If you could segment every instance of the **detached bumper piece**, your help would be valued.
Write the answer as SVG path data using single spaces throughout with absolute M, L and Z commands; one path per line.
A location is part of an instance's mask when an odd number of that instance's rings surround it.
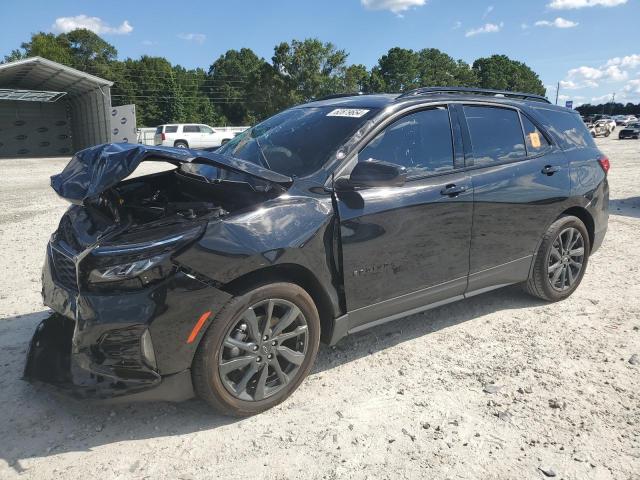
M 113 330 L 104 335 L 99 342 L 87 351 L 83 351 L 74 345 L 75 322 L 57 313 L 53 313 L 39 324 L 30 343 L 24 373 L 24 379 L 33 383 L 54 385 L 58 390 L 80 399 L 102 399 L 117 400 L 120 396 L 127 401 L 145 400 L 181 401 L 194 397 L 189 370 L 163 377 L 144 364 L 150 360 L 144 357 L 144 333 L 148 331 L 142 326 Z

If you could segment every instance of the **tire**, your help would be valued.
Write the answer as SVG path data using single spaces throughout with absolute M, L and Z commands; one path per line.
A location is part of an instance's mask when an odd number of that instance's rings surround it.
M 189 148 L 188 143 L 185 141 L 177 141 L 174 143 L 174 147 L 176 148 L 180 148 L 185 149 Z
M 609 130 L 607 130 L 604 135 L 605 137 L 609 137 L 611 133 Z
M 592 138 L 596 138 L 596 133 L 592 131 L 591 133 L 590 131 Z
M 590 251 L 589 235 L 584 224 L 579 218 L 572 216 L 562 216 L 552 224 L 544 235 L 533 264 L 527 281 L 524 285 L 524 290 L 531 295 L 544 300 L 553 302 L 562 300 L 570 296 L 577 288 L 581 282 L 587 267 Z M 571 229 L 580 234 L 583 253 L 581 259 L 569 254 L 565 255 L 558 246 L 559 235 L 562 235 L 564 246 L 572 240 L 568 240 Z M 580 252 L 579 244 L 577 240 L 573 247 L 569 245 L 572 252 Z M 560 272 L 560 277 L 554 281 L 556 275 L 563 267 L 565 271 L 565 276 Z M 574 265 L 581 260 L 581 266 L 578 272 Z M 558 283 L 562 284 L 562 288 L 558 288 Z M 572 277 L 574 282 L 569 283 Z M 569 269 L 570 273 L 565 270 Z
M 320 322 L 317 309 L 309 294 L 299 286 L 289 283 L 274 283 L 258 287 L 231 299 L 215 317 L 199 344 L 192 365 L 192 380 L 197 395 L 217 411 L 225 415 L 240 417 L 253 415 L 273 407 L 288 398 L 297 388 L 308 374 L 316 358 L 320 336 Z M 281 329 L 280 334 L 275 333 L 279 328 L 279 323 L 290 311 L 294 317 L 295 311 L 294 306 L 301 312 L 296 315 L 290 325 Z M 228 362 L 242 362 L 242 367 L 223 374 L 222 369 L 228 366 Z M 264 326 L 269 306 L 272 312 L 271 328 Z M 306 323 L 306 333 L 280 341 L 287 335 L 295 335 L 296 331 L 304 330 L 302 323 Z M 273 333 L 273 337 L 261 342 L 255 341 L 255 337 L 269 336 Z M 295 353 L 296 364 L 287 361 L 291 353 Z M 256 335 L 252 334 L 252 325 L 257 325 Z M 250 310 L 255 321 L 250 320 Z M 266 369 L 265 380 L 261 378 Z M 252 369 L 260 369 L 251 374 Z M 235 346 L 241 344 L 241 349 Z
M 231 140 L 227 138 L 228 139 L 222 139 L 221 143 L 221 147 L 222 146 L 229 142 Z

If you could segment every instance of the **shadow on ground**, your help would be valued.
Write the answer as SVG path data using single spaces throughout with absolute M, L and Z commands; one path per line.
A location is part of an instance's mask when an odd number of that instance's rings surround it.
M 204 402 L 195 399 L 178 404 L 160 403 L 145 403 L 108 405 L 58 396 L 49 389 L 34 386 L 20 380 L 28 343 L 35 327 L 49 312 L 38 313 L 0 320 L 0 364 L 4 366 L 0 376 L 0 403 L 4 406 L 0 418 L 0 430 L 5 432 L 0 447 L 0 459 L 4 459 L 17 472 L 22 471 L 21 458 L 41 457 L 68 452 L 88 451 L 95 447 L 125 440 L 134 440 L 179 435 L 208 430 L 239 421 L 253 422 L 225 417 L 212 413 Z M 517 287 L 509 287 L 395 321 L 348 337 L 333 347 L 321 346 L 312 375 L 329 370 L 418 337 L 485 316 L 495 311 L 539 306 L 543 303 L 526 295 Z
M 624 199 L 616 199 L 610 200 L 610 214 L 614 215 L 625 216 L 635 218 L 640 218 L 640 195 L 635 197 L 631 197 Z

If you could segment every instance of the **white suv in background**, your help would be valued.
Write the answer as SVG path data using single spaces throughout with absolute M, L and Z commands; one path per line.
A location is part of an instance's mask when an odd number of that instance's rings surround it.
M 187 148 L 202 149 L 219 147 L 233 138 L 234 133 L 220 130 L 218 131 L 209 126 L 200 124 L 167 124 L 158 126 L 154 138 L 154 144 L 157 146 L 167 146 L 181 148 Z

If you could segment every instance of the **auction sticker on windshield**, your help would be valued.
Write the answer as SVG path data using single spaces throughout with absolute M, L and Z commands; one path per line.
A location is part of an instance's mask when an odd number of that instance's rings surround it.
M 360 118 L 370 111 L 367 109 L 359 109 L 343 108 L 341 109 L 335 109 L 328 113 L 327 116 L 339 117 Z

